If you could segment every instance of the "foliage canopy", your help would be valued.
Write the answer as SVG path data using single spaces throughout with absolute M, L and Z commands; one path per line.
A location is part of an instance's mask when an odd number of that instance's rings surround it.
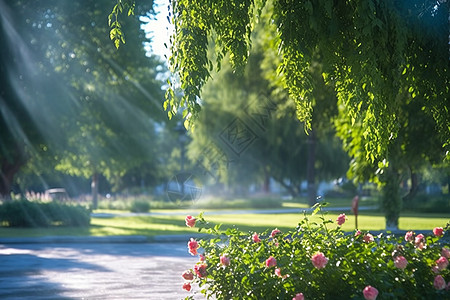
M 276 46 L 282 58 L 277 70 L 296 105 L 298 118 L 304 122 L 307 130 L 311 128 L 313 81 L 308 74 L 314 56 L 320 52 L 324 66 L 323 73 L 324 80 L 333 86 L 340 105 L 344 107 L 351 124 L 359 122 L 362 127 L 362 142 L 366 159 L 372 162 L 379 162 L 386 158 L 390 144 L 396 139 L 400 126 L 401 103 L 421 100 L 425 102 L 421 109 L 433 117 L 440 141 L 446 152 L 446 156 L 450 158 L 450 121 L 448 108 L 449 90 L 448 16 L 449 4 L 445 1 L 406 1 L 400 2 L 373 0 L 365 1 L 308 1 L 280 0 L 212 1 L 181 0 L 172 2 L 175 31 L 172 42 L 172 56 L 169 62 L 179 81 L 183 94 L 181 98 L 176 98 L 178 82 L 173 81 L 166 95 L 165 107 L 170 117 L 184 107 L 183 116 L 191 126 L 201 108 L 201 90 L 215 66 L 220 69 L 222 59 L 228 54 L 233 68 L 239 72 L 246 63 L 251 43 L 251 33 L 263 9 L 268 9 L 271 15 L 270 20 L 265 26 L 276 26 Z M 208 44 L 212 41 L 216 44 L 215 63 L 208 53 Z

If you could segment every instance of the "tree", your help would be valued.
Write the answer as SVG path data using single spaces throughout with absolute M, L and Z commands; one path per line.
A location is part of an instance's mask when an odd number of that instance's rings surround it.
M 18 52 L 13 58 L 18 61 L 29 59 L 28 64 L 37 70 L 30 78 L 30 83 L 44 82 L 46 89 L 38 89 L 39 93 L 38 97 L 30 97 L 35 105 L 45 107 L 46 111 L 29 122 L 30 127 L 36 127 L 42 138 L 30 147 L 34 151 L 29 155 L 35 155 L 39 145 L 46 149 L 48 159 L 56 169 L 69 174 L 78 176 L 91 177 L 94 196 L 96 195 L 98 174 L 103 174 L 112 184 L 119 185 L 120 178 L 145 162 L 151 171 L 156 169 L 156 141 L 155 122 L 165 122 L 160 103 L 157 99 L 162 98 L 161 81 L 155 77 L 163 70 L 161 62 L 153 57 L 146 57 L 142 44 L 146 39 L 140 28 L 139 15 L 148 15 L 151 11 L 151 3 L 135 6 L 136 16 L 124 21 L 124 27 L 136 32 L 128 37 L 130 44 L 117 51 L 108 42 L 108 26 L 103 14 L 105 8 L 112 4 L 108 1 L 98 1 L 90 3 L 72 3 L 57 1 L 35 1 L 31 3 L 17 1 L 9 4 L 11 13 L 15 15 L 14 22 L 9 25 L 23 38 L 23 48 L 29 53 L 34 53 L 31 59 Z M 42 120 L 44 124 L 37 124 L 35 119 Z M 10 100 L 11 105 L 21 101 Z M 13 128 L 12 123 L 7 122 L 9 128 Z M 53 128 L 61 129 L 56 132 Z
M 172 70 L 178 74 L 184 94 L 180 100 L 169 90 L 166 105 L 170 114 L 176 113 L 179 107 L 187 107 L 188 122 L 195 119 L 201 107 L 198 101 L 202 87 L 209 77 L 213 65 L 207 51 L 209 37 L 215 40 L 218 66 L 228 52 L 232 66 L 238 70 L 246 63 L 251 42 L 251 31 L 265 5 L 273 3 L 273 12 L 268 26 L 275 24 L 279 41 L 276 45 L 282 58 L 279 67 L 285 86 L 296 103 L 298 119 L 305 122 L 306 130 L 311 130 L 314 93 L 316 82 L 312 80 L 309 71 L 319 49 L 325 82 L 333 86 L 341 111 L 339 124 L 347 123 L 353 130 L 341 135 L 345 140 L 359 131 L 361 138 L 347 148 L 354 161 L 360 163 L 361 175 L 374 168 L 386 169 L 384 182 L 392 185 L 384 191 L 399 189 L 392 178 L 397 178 L 396 155 L 402 143 L 398 141 L 405 101 L 415 101 L 419 97 L 424 99 L 423 112 L 433 120 L 435 131 L 439 138 L 439 152 L 450 158 L 450 139 L 448 102 L 449 96 L 448 69 L 448 3 L 443 1 L 411 1 L 394 4 L 386 1 L 344 1 L 336 2 L 326 0 L 313 2 L 283 1 L 173 1 L 173 20 L 175 27 L 172 49 Z M 393 217 L 388 217 L 389 224 L 396 219 L 398 205 L 394 206 Z M 395 199 L 399 198 L 397 190 Z
M 278 93 L 279 87 L 267 80 L 276 74 L 276 67 L 273 63 L 273 49 L 265 45 L 270 42 L 271 33 L 261 29 L 253 31 L 253 46 L 248 63 L 242 74 L 234 74 L 230 65 L 226 61 L 222 64 L 220 73 L 211 73 L 212 79 L 205 86 L 202 96 L 202 109 L 192 134 L 193 139 L 190 145 L 190 157 L 194 160 L 199 160 L 215 179 L 221 181 L 231 190 L 240 190 L 258 181 L 265 191 L 269 191 L 269 178 L 276 179 L 294 198 L 300 194 L 301 182 L 308 179 L 308 185 L 312 196 L 311 205 L 315 203 L 317 195 L 317 181 L 340 177 L 345 172 L 347 159 L 334 135 L 332 124 L 333 115 L 337 113 L 334 96 L 331 89 L 323 85 L 314 94 L 315 100 L 313 104 L 316 108 L 313 123 L 315 139 L 311 142 L 311 134 L 307 136 L 300 123 L 295 117 L 295 107 L 285 92 Z M 317 62 L 311 70 L 311 76 L 323 81 L 320 70 L 320 66 Z
M 325 83 L 333 86 L 344 119 L 336 123 L 356 125 L 353 131 L 341 132 L 344 139 L 351 138 L 356 130 L 363 136 L 347 148 L 353 158 L 353 162 L 362 163 L 357 169 L 364 175 L 369 169 L 380 168 L 380 172 L 393 173 L 387 177 L 397 178 L 399 168 L 394 165 L 402 146 L 399 135 L 402 125 L 403 103 L 418 98 L 425 100 L 421 110 L 433 120 L 435 133 L 438 137 L 440 158 L 450 159 L 450 119 L 448 107 L 449 92 L 448 35 L 448 17 L 449 5 L 447 1 L 413 1 L 393 3 L 386 1 L 306 1 L 194 1 L 172 1 L 175 31 L 172 41 L 171 67 L 180 82 L 174 81 L 166 94 L 165 106 L 170 117 L 183 108 L 187 126 L 192 125 L 201 109 L 200 103 L 202 88 L 209 77 L 214 66 L 208 53 L 208 42 L 213 39 L 216 45 L 216 65 L 219 70 L 223 57 L 229 57 L 232 67 L 239 72 L 247 62 L 251 41 L 251 33 L 263 10 L 270 5 L 274 6 L 267 26 L 275 26 L 279 43 L 273 43 L 280 54 L 279 72 L 285 86 L 296 105 L 298 118 L 305 123 L 306 130 L 311 130 L 314 97 L 317 81 L 312 80 L 309 71 L 319 50 Z M 179 85 L 184 93 L 181 98 L 175 97 L 175 90 Z M 384 179 L 394 189 L 398 188 L 392 181 Z M 388 213 L 399 213 L 397 209 Z

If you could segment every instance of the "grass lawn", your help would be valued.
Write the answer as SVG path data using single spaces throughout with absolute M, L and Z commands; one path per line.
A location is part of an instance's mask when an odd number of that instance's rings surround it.
M 0 237 L 27 237 L 63 235 L 84 236 L 88 235 L 97 236 L 126 235 L 146 235 L 146 236 L 196 233 L 196 229 L 191 229 L 185 226 L 184 215 L 162 215 L 158 216 L 144 216 L 101 218 L 92 218 L 90 228 L 12 228 L 0 227 Z M 299 221 L 303 218 L 303 214 L 239 214 L 219 215 L 204 213 L 205 219 L 214 225 L 222 223 L 222 229 L 234 226 L 245 232 L 263 232 L 267 230 L 271 230 L 276 227 L 283 231 L 287 231 L 296 227 Z M 399 229 L 406 230 L 431 230 L 435 227 L 444 227 L 450 220 L 450 214 L 401 214 Z M 383 230 L 386 222 L 382 213 L 373 212 L 361 212 L 358 218 L 360 230 Z M 348 214 L 348 218 L 342 229 L 349 231 L 354 230 L 355 220 L 353 215 Z M 326 219 L 336 220 L 338 213 L 331 212 L 325 215 Z M 318 216 L 311 217 L 311 222 L 319 222 Z M 331 224 L 328 226 L 336 226 Z

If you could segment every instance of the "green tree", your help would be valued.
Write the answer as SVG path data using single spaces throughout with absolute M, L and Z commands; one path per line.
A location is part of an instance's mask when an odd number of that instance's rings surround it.
M 334 83 L 336 95 L 347 108 L 352 120 L 362 116 L 366 137 L 363 145 L 367 158 L 373 162 L 382 161 L 385 157 L 389 143 L 395 139 L 398 131 L 399 94 L 406 85 L 411 96 L 422 95 L 428 100 L 424 110 L 434 117 L 442 145 L 449 150 L 450 133 L 448 129 L 449 115 L 446 103 L 448 96 L 448 32 L 447 28 L 448 2 L 416 1 L 395 5 L 385 1 L 352 1 L 336 3 L 326 0 L 317 2 L 273 1 L 273 12 L 270 23 L 275 24 L 280 41 L 278 45 L 281 56 L 280 70 L 290 94 L 297 104 L 297 115 L 310 129 L 312 109 L 311 101 L 314 84 L 307 74 L 317 49 L 321 50 L 325 77 Z M 191 117 L 195 117 L 200 107 L 197 96 L 201 94 L 201 88 L 208 79 L 212 65 L 208 56 L 208 37 L 214 38 L 217 46 L 216 56 L 218 63 L 228 53 L 233 67 L 240 68 L 247 62 L 253 25 L 267 1 L 177 1 L 173 3 L 175 34 L 173 40 L 171 61 L 173 69 L 179 76 L 184 94 L 181 100 L 169 96 L 166 105 L 175 114 L 179 106 L 187 106 Z
M 228 54 L 233 67 L 239 70 L 247 62 L 249 49 L 251 45 L 251 32 L 262 10 L 267 3 L 273 3 L 273 12 L 268 26 L 275 25 L 279 43 L 274 43 L 281 56 L 279 71 L 284 83 L 296 105 L 298 118 L 305 123 L 306 129 L 312 129 L 314 92 L 319 82 L 312 79 L 309 71 L 318 52 L 322 63 L 324 82 L 333 86 L 341 113 L 337 125 L 347 124 L 347 131 L 337 128 L 345 140 L 358 136 L 347 149 L 360 177 L 379 168 L 380 182 L 384 182 L 385 199 L 390 198 L 393 206 L 386 211 L 388 224 L 395 224 L 399 210 L 398 177 L 401 166 L 397 166 L 403 143 L 400 130 L 404 128 L 405 102 L 424 101 L 420 110 L 434 122 L 433 135 L 438 135 L 439 151 L 449 158 L 450 154 L 448 60 L 448 19 L 449 3 L 442 1 L 411 1 L 399 3 L 384 1 L 346 1 L 336 2 L 325 0 L 316 2 L 306 1 L 180 1 L 172 2 L 175 28 L 172 49 L 172 70 L 178 74 L 184 94 L 180 100 L 169 90 L 166 105 L 172 115 L 181 107 L 186 106 L 188 113 L 183 114 L 193 121 L 201 107 L 198 101 L 202 87 L 209 78 L 212 66 L 208 52 L 208 37 L 216 41 L 216 55 L 218 63 Z
M 146 57 L 142 44 L 148 41 L 140 27 L 139 16 L 150 14 L 152 3 L 137 5 L 135 11 L 137 16 L 124 20 L 123 26 L 133 33 L 127 37 L 130 43 L 117 51 L 108 41 L 108 25 L 104 17 L 105 7 L 112 7 L 111 1 L 82 2 L 78 3 L 55 1 L 17 1 L 7 4 L 13 16 L 12 29 L 19 36 L 26 53 L 33 53 L 33 57 L 27 57 L 21 53 L 14 53 L 13 61 L 21 61 L 26 59 L 35 70 L 29 80 L 30 84 L 38 85 L 42 81 L 47 89 L 38 89 L 40 95 L 31 97 L 35 107 L 46 107 L 45 111 L 34 110 L 34 119 L 25 123 L 36 128 L 42 139 L 28 147 L 33 150 L 30 155 L 35 155 L 38 148 L 46 153 L 51 166 L 67 174 L 92 178 L 93 195 L 95 201 L 98 174 L 102 174 L 114 185 L 118 187 L 123 176 L 144 164 L 148 166 L 148 171 L 156 170 L 157 159 L 155 124 L 165 121 L 159 99 L 163 98 L 162 83 L 157 77 L 163 70 L 162 64 L 156 57 Z M 19 99 L 10 103 L 23 103 L 23 99 Z M 14 128 L 12 122 L 6 122 L 9 128 Z M 18 41 L 11 39 L 9 46 Z M 35 120 L 43 120 L 42 124 L 37 124 Z
M 193 140 L 190 146 L 190 155 L 193 160 L 199 159 L 214 178 L 224 183 L 228 189 L 241 191 L 251 184 L 259 182 L 265 191 L 269 190 L 269 178 L 276 179 L 294 198 L 300 194 L 301 181 L 308 180 L 313 205 L 317 199 L 317 181 L 340 177 L 345 172 L 347 159 L 334 135 L 332 124 L 332 118 L 337 111 L 332 90 L 324 85 L 315 92 L 317 107 L 314 118 L 314 140 L 309 139 L 312 135 L 307 136 L 299 121 L 295 119 L 295 108 L 285 92 L 277 94 L 277 86 L 266 79 L 275 75 L 276 66 L 271 62 L 273 51 L 265 45 L 269 32 L 256 30 L 252 51 L 247 65 L 242 74 L 234 74 L 230 64 L 224 63 L 221 67 L 221 72 L 212 74 L 212 80 L 206 84 L 202 98 L 202 110 L 192 132 Z M 323 82 L 319 64 L 310 70 Z

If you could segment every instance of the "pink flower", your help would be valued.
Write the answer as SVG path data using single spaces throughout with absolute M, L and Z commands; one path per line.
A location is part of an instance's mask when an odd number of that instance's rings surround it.
M 221 256 L 220 257 L 220 263 L 224 266 L 229 266 L 230 264 L 230 258 L 226 257 L 228 256 L 223 255 Z
M 260 242 L 261 242 L 261 241 L 257 233 L 255 232 L 252 236 L 252 238 L 253 242 L 257 243 Z
M 183 289 L 187 291 L 190 291 L 191 289 L 191 284 L 188 282 L 183 284 Z
M 304 300 L 304 297 L 303 293 L 300 293 L 296 294 L 296 296 L 291 300 Z
M 202 264 L 196 264 L 194 267 L 194 271 L 197 275 L 198 276 L 202 278 L 207 276 L 207 270 L 206 272 L 207 265 L 204 263 L 200 263 Z
M 442 256 L 448 258 L 446 259 L 450 259 L 450 250 L 448 249 L 449 248 L 443 247 L 441 253 Z
M 394 258 L 394 263 L 395 267 L 396 267 L 403 270 L 404 269 L 405 269 L 408 263 L 408 262 L 404 256 L 398 256 Z
M 276 228 L 277 229 L 272 230 L 271 235 L 269 235 L 273 238 L 278 234 L 279 234 L 282 232 Z
M 424 235 L 422 234 L 418 234 L 415 238 L 415 247 L 419 249 L 420 250 L 422 250 L 424 247 L 426 241 Z
M 187 216 L 186 216 L 185 220 L 186 226 L 190 227 L 194 227 L 196 222 L 196 218 L 193 217 L 189 215 Z
M 198 254 L 197 250 L 199 246 L 197 241 L 194 239 L 192 237 L 188 243 L 189 253 L 194 256 Z
M 375 288 L 369 285 L 370 286 L 366 286 L 363 291 L 364 298 L 367 300 L 375 300 L 377 298 L 378 294 L 378 290 Z
M 437 260 L 436 259 L 436 263 L 439 270 L 443 270 L 446 269 L 449 264 L 449 262 L 446 257 L 442 256 Z
M 342 214 L 340 214 L 337 219 L 336 221 L 339 226 L 340 226 L 345 223 L 346 219 L 346 217 L 344 213 Z
M 414 239 L 414 232 L 412 231 L 408 231 L 405 235 L 405 241 L 412 242 Z
M 328 260 L 322 252 L 318 252 L 312 256 L 311 260 L 315 268 L 316 267 L 317 269 L 321 269 L 323 268 L 327 265 L 328 261 Z
M 365 243 L 369 243 L 374 242 L 374 238 L 372 234 L 368 233 L 364 235 L 363 240 Z
M 433 284 L 436 290 L 441 290 L 445 288 L 446 288 L 446 284 L 444 279 L 441 275 L 437 275 L 434 280 Z
M 356 230 L 355 235 L 356 238 L 358 236 L 361 235 L 362 232 L 360 230 Z
M 444 232 L 442 227 L 435 227 L 433 230 L 433 234 L 438 237 L 442 236 Z
M 283 275 L 281 274 L 281 270 L 280 268 L 276 268 L 275 271 L 274 271 L 277 276 L 284 279 L 288 277 L 288 276 L 287 274 Z
M 276 259 L 273 257 L 271 256 L 265 261 L 266 267 L 270 268 L 271 267 L 275 267 L 277 263 Z
M 199 259 L 201 262 L 205 261 L 205 256 L 201 254 L 199 254 Z
M 186 280 L 193 280 L 194 276 L 194 274 L 189 270 L 184 272 L 183 271 L 182 277 Z

